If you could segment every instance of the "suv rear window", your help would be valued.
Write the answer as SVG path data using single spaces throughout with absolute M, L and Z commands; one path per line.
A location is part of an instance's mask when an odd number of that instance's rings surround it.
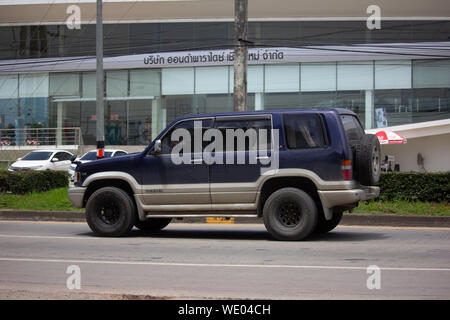
M 321 117 L 316 114 L 288 114 L 283 116 L 284 129 L 286 135 L 287 147 L 290 149 L 298 149 L 321 148 L 325 147 L 327 144 L 324 132 L 324 129 Z
M 341 118 L 348 141 L 357 141 L 361 140 L 365 133 L 359 121 L 354 116 L 350 115 L 341 115 Z

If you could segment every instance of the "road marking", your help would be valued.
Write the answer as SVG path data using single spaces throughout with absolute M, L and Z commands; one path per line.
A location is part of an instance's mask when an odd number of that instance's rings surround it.
M 100 260 L 76 260 L 54 259 L 44 259 L 22 258 L 16 258 L 0 257 L 0 261 L 9 262 L 30 262 L 53 263 L 82 264 L 99 264 L 122 265 L 166 266 L 185 267 L 213 267 L 236 268 L 280 268 L 303 269 L 319 269 L 362 270 L 367 270 L 367 266 L 352 266 L 354 267 L 346 266 L 325 266 L 303 265 L 281 265 L 259 264 L 212 264 L 190 263 L 160 262 L 138 261 L 122 261 Z M 410 267 L 406 268 L 396 267 L 380 267 L 381 270 L 390 271 L 439 271 L 450 272 L 450 268 L 412 268 Z
M 3 223 L 22 223 L 41 224 L 71 224 L 71 225 L 75 224 L 82 225 L 86 225 L 86 223 L 84 220 L 83 222 L 79 221 L 45 221 L 25 220 L 1 220 L 0 218 L 0 224 Z
M 339 229 L 351 228 L 360 229 L 382 229 L 405 230 L 443 230 L 450 230 L 450 227 L 423 227 L 401 226 L 378 226 L 356 225 L 340 225 L 336 228 Z M 42 224 L 68 224 L 75 225 L 73 224 L 82 225 L 86 225 L 86 222 L 78 222 L 56 221 L 35 221 L 13 220 L 0 220 L 0 224 L 5 223 L 19 223 Z M 200 222 L 190 223 L 185 223 L 173 221 L 169 226 L 181 226 L 185 227 L 194 226 L 210 226 L 213 224 L 208 224 Z M 231 225 L 230 228 L 238 227 L 253 226 L 265 226 L 261 223 L 241 223 L 234 221 L 234 224 Z M 226 224 L 220 224 L 223 225 L 228 225 Z
M 359 229 L 382 229 L 401 230 L 450 230 L 450 227 L 423 227 L 403 226 L 376 226 L 356 225 L 340 225 L 336 228 L 341 229 L 347 228 L 352 229 L 350 228 Z
M 15 234 L 10 235 L 4 234 L 0 234 L 0 238 L 25 238 L 46 239 L 69 239 L 74 240 L 72 239 L 79 240 L 89 240 L 110 239 L 115 239 L 113 238 L 107 238 L 95 237 L 71 236 L 73 237 L 67 236 L 47 236 L 27 235 L 13 235 Z M 115 238 L 118 239 L 120 238 Z
M 381 229 L 404 230 L 443 230 L 450 230 L 450 227 L 424 227 L 402 226 L 378 226 L 356 225 L 343 225 L 338 225 L 337 229 L 353 228 L 358 229 Z M 20 223 L 43 224 L 68 224 L 87 225 L 86 222 L 80 222 L 58 221 L 43 221 L 9 220 L 0 220 L 0 224 L 5 223 Z M 191 223 L 185 223 L 173 221 L 169 226 L 181 226 L 185 227 L 194 226 L 210 226 L 213 224 L 199 222 Z M 252 226 L 260 226 L 264 227 L 263 223 L 240 223 L 235 220 L 233 224 L 229 225 L 230 229 L 239 226 L 239 227 Z M 225 226 L 228 224 L 219 224 Z

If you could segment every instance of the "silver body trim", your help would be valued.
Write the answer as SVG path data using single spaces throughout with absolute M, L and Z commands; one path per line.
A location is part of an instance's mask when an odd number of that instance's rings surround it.
M 141 185 L 137 182 L 133 176 L 127 173 L 118 171 L 107 171 L 105 172 L 99 172 L 91 175 L 84 181 L 82 187 L 86 187 L 91 183 L 94 181 L 100 180 L 111 179 L 117 179 L 126 181 L 130 186 L 135 194 L 140 194 L 142 189 Z
M 184 218 L 207 217 L 222 217 L 231 218 L 231 217 L 235 218 L 240 217 L 252 218 L 256 218 L 259 216 L 256 214 L 244 214 L 222 213 L 220 214 L 210 213 L 206 215 L 204 214 L 182 214 L 184 215 L 176 214 L 152 214 L 146 215 L 146 218 Z
M 86 188 L 82 187 L 70 187 L 68 190 L 68 197 L 69 199 L 75 207 L 79 208 L 83 208 L 83 204 L 84 196 Z
M 355 181 L 325 181 L 312 171 L 301 169 L 277 169 L 263 173 L 256 182 L 242 183 L 218 183 L 150 185 L 140 185 L 130 174 L 118 171 L 102 172 L 96 173 L 90 176 L 83 182 L 83 186 L 70 188 L 68 192 L 69 199 L 78 209 L 83 207 L 85 191 L 90 183 L 98 180 L 111 179 L 119 179 L 128 183 L 133 191 L 140 220 L 145 220 L 150 217 L 156 217 L 221 216 L 225 217 L 250 215 L 254 217 L 257 213 L 260 193 L 264 183 L 273 178 L 288 177 L 302 177 L 310 179 L 316 186 L 322 203 L 326 219 L 331 219 L 332 213 L 331 208 L 341 205 L 347 205 L 377 197 L 379 193 L 379 187 L 362 187 Z
M 359 201 L 363 201 L 373 199 L 377 197 L 380 192 L 380 188 L 372 186 L 366 188 L 347 190 L 336 190 L 330 191 L 318 190 L 319 197 L 320 197 L 323 205 L 327 208 L 331 208 L 337 206 L 355 203 Z

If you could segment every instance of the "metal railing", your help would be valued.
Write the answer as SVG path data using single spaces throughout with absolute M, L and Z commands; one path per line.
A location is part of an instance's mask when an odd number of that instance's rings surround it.
M 34 128 L 12 129 L 0 129 L 0 150 L 15 149 L 28 149 L 39 148 L 49 146 L 57 148 L 72 149 L 78 149 L 83 153 L 83 142 L 81 130 L 79 127 L 72 127 L 68 128 Z

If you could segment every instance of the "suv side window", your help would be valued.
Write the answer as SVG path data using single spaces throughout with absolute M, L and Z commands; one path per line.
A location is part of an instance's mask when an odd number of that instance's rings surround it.
M 237 130 L 241 129 L 245 132 L 250 129 L 255 130 L 257 139 L 256 144 L 257 142 L 256 149 L 253 145 L 254 150 L 271 150 L 271 119 L 248 119 L 250 120 L 242 119 L 231 119 L 229 120 L 218 120 L 216 123 L 216 128 L 220 130 L 222 134 L 224 141 L 224 147 L 228 146 L 227 145 L 227 137 L 226 133 L 227 129 Z M 234 151 L 250 151 L 250 138 L 248 137 L 245 138 L 245 142 L 244 149 L 238 142 L 235 136 L 233 146 L 234 144 Z M 260 133 L 261 129 L 266 131 L 266 141 L 259 141 Z
M 185 129 L 190 132 L 191 140 L 191 152 L 195 151 L 194 150 L 194 121 L 202 121 L 202 136 L 207 129 L 211 128 L 212 124 L 212 119 L 194 119 L 192 120 L 188 120 L 180 122 L 173 127 L 166 133 L 162 139 L 161 148 L 161 154 L 170 154 L 174 146 L 181 142 L 183 140 L 177 141 L 172 141 L 171 137 L 173 132 L 177 129 L 181 129 L 181 128 Z M 205 146 L 202 146 L 202 150 L 203 148 Z
M 293 149 L 323 148 L 327 146 L 327 142 L 323 125 L 322 118 L 316 114 L 287 114 L 283 116 L 284 129 L 288 148 Z
M 345 133 L 349 141 L 357 141 L 361 140 L 365 133 L 360 123 L 357 119 L 357 118 L 351 115 L 341 115 L 341 120 L 344 127 Z

